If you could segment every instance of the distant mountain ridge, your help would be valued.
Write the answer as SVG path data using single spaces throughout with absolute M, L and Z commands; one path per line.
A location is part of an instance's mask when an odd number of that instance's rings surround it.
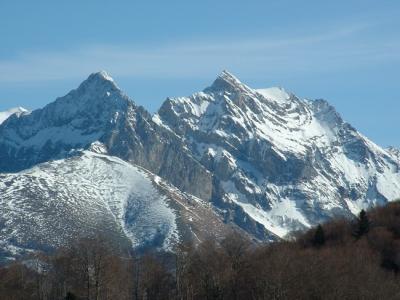
M 230 73 L 224 70 L 211 86 L 189 97 L 168 98 L 153 116 L 125 95 L 106 72 L 93 73 L 76 89 L 43 108 L 27 114 L 14 114 L 0 125 L 0 171 L 10 183 L 3 184 L 0 190 L 7 195 L 5 202 L 18 198 L 21 206 L 46 205 L 51 194 L 63 203 L 68 203 L 68 192 L 73 199 L 80 198 L 73 186 L 80 183 L 73 177 L 66 183 L 67 195 L 42 175 L 38 181 L 30 180 L 28 189 L 25 173 L 36 168 L 52 168 L 56 177 L 58 171 L 51 165 L 61 163 L 62 169 L 74 173 L 72 166 L 79 157 L 93 157 L 86 162 L 92 165 L 100 158 L 89 153 L 100 153 L 102 161 L 107 161 L 104 168 L 112 170 L 117 159 L 127 168 L 140 168 L 152 176 L 159 176 L 169 187 L 163 190 L 155 179 L 151 185 L 162 191 L 158 195 L 174 222 L 146 224 L 148 232 L 162 232 L 159 239 L 134 243 L 134 239 L 122 230 L 122 235 L 136 246 L 148 243 L 164 247 L 170 240 L 167 228 L 177 228 L 172 231 L 175 240 L 189 239 L 196 240 L 200 231 L 219 236 L 230 227 L 257 240 L 274 240 L 283 238 L 294 230 L 304 229 L 338 215 L 350 217 L 361 209 L 385 203 L 400 197 L 400 161 L 397 151 L 380 148 L 343 120 L 336 110 L 326 100 L 303 100 L 281 88 L 251 89 Z M 126 225 L 132 231 L 142 230 L 136 221 L 138 207 L 130 203 L 149 203 L 136 197 L 134 201 L 124 193 L 123 199 L 114 199 L 123 206 L 117 213 L 110 213 L 117 218 L 115 233 Z M 9 247 L 28 247 L 24 235 L 12 236 L 10 227 L 3 226 L 4 239 Z M 170 190 L 190 204 L 196 198 L 201 203 L 190 208 L 171 200 Z M 12 204 L 7 212 L 8 219 L 0 219 L 0 224 L 17 224 Z M 130 193 L 137 195 L 142 186 L 130 186 Z M 90 194 L 99 187 L 86 185 L 85 193 Z M 45 233 L 47 225 L 40 223 L 36 229 Z M 31 199 L 29 195 L 36 189 L 38 197 Z M 76 170 L 77 177 L 84 168 L 80 165 Z M 90 210 L 93 198 L 83 210 Z M 121 198 L 117 192 L 119 183 L 115 187 L 115 197 Z M 210 221 L 207 228 L 204 218 L 195 216 L 203 216 Z M 29 210 L 18 209 L 27 214 Z

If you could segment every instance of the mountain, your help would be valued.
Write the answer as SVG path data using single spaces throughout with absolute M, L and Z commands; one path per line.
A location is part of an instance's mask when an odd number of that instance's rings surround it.
M 174 244 L 181 239 L 197 241 L 224 236 L 233 230 L 221 220 L 206 202 L 196 197 L 183 193 L 157 176 L 146 170 L 113 156 L 103 154 L 104 147 L 96 142 L 89 150 L 79 151 L 66 158 L 43 163 L 17 173 L 0 173 L 0 257 L 7 258 L 33 251 L 37 249 L 46 250 L 63 246 L 67 241 L 72 241 L 78 237 L 94 237 L 98 235 L 106 236 L 127 251 L 133 247 L 137 249 L 153 248 L 171 250 Z
M 353 127 L 344 121 L 332 106 L 326 100 L 317 100 L 313 101 L 301 99 L 281 88 L 253 89 L 240 82 L 237 78 L 225 70 L 213 84 L 202 92 L 186 97 L 167 99 L 153 119 L 175 133 L 183 139 L 198 161 L 215 176 L 215 190 L 219 192 L 214 197 L 215 205 L 227 211 L 228 217 L 245 228 L 247 220 L 254 220 L 279 237 L 283 237 L 293 230 L 309 227 L 337 215 L 350 216 L 358 213 L 361 209 L 381 204 L 400 197 L 400 165 L 392 153 L 381 148 L 362 135 Z
M 21 107 L 14 107 L 16 108 L 12 108 L 6 111 L 0 112 L 0 124 L 2 123 L 12 115 L 15 114 L 19 115 L 20 114 L 27 113 L 29 112 L 25 109 Z
M 98 72 L 91 75 L 75 90 L 49 104 L 42 109 L 36 110 L 29 114 L 13 115 L 4 123 L 0 127 L 0 172 L 16 172 L 53 159 L 62 158 L 74 149 L 87 149 L 94 142 L 99 141 L 105 145 L 107 153 L 139 165 L 164 178 L 169 173 L 171 182 L 181 189 L 204 199 L 209 199 L 211 194 L 211 174 L 199 163 L 194 159 L 179 139 L 174 134 L 153 122 L 149 113 L 143 108 L 138 106 L 118 88 L 112 79 L 104 72 Z M 191 181 L 195 181 L 202 185 L 193 185 Z
M 52 246 L 61 246 L 63 241 L 71 239 L 75 236 L 85 235 L 89 228 L 96 228 L 100 232 L 106 231 L 107 235 L 122 239 L 124 238 L 123 213 L 124 206 L 128 205 L 128 201 L 137 201 L 144 207 L 150 206 L 142 202 L 156 200 L 155 206 L 165 218 L 159 218 L 171 235 L 175 228 L 174 219 L 169 217 L 172 213 L 167 210 L 165 203 L 159 202 L 160 196 L 151 187 L 150 180 L 139 170 L 115 158 L 98 155 L 87 151 L 80 156 L 44 163 L 18 173 L 1 174 L 1 220 L 4 225 L 1 232 L 1 238 L 3 249 L 18 251 L 22 248 L 38 248 Z M 134 195 L 131 191 L 135 185 L 143 189 L 142 195 Z
M 104 71 L 91 75 L 75 90 L 44 107 L 27 114 L 14 114 L 0 125 L 0 202 L 0 223 L 1 251 L 4 257 L 12 256 L 36 249 L 50 249 L 64 244 L 74 237 L 104 233 L 126 246 L 131 244 L 136 248 L 152 247 L 169 249 L 174 241 L 181 239 L 197 241 L 203 240 L 212 234 L 213 238 L 224 235 L 233 230 L 205 201 L 210 198 L 212 185 L 210 173 L 192 157 L 185 145 L 171 132 L 153 122 L 150 114 L 137 105 L 122 92 Z M 158 176 L 165 177 L 170 176 L 167 183 Z
M 351 217 L 361 209 L 382 204 L 400 197 L 400 161 L 394 150 L 385 150 L 370 141 L 344 120 L 327 101 L 301 99 L 281 88 L 253 89 L 242 83 L 229 72 L 223 71 L 209 88 L 188 97 L 168 98 L 153 116 L 122 92 L 106 72 L 92 73 L 79 87 L 41 109 L 29 113 L 13 114 L 0 125 L 0 190 L 1 200 L 0 234 L 4 256 L 11 256 L 26 251 L 56 247 L 65 243 L 73 236 L 86 235 L 102 232 L 125 245 L 132 245 L 137 248 L 152 247 L 170 249 L 176 240 L 189 240 L 197 242 L 208 237 L 218 238 L 233 230 L 257 240 L 268 241 L 283 238 L 295 230 L 301 230 L 336 216 Z

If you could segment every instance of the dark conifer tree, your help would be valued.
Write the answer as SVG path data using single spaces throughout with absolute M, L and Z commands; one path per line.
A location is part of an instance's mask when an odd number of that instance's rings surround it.
M 321 225 L 318 225 L 314 235 L 313 240 L 312 242 L 315 247 L 319 247 L 324 245 L 325 243 L 325 236 L 324 231 Z
M 75 295 L 73 293 L 69 292 L 68 292 L 65 299 L 68 300 L 76 300 L 77 299 Z
M 356 229 L 354 233 L 355 237 L 359 238 L 369 232 L 370 222 L 366 212 L 364 211 L 366 210 L 361 210 L 360 214 L 359 212 L 359 217 L 358 217 Z

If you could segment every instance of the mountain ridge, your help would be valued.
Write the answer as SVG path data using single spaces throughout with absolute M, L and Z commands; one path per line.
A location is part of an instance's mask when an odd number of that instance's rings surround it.
M 13 116 L 4 124 L 0 125 L 0 171 L 15 172 L 49 160 L 65 156 L 70 151 L 77 148 L 89 148 L 93 142 L 99 141 L 106 145 L 107 150 L 110 154 L 142 166 L 157 174 L 173 173 L 176 168 L 163 159 L 155 157 L 160 155 L 179 156 L 182 164 L 191 165 L 191 169 L 178 170 L 177 179 L 172 181 L 175 185 L 203 198 L 210 198 L 211 190 L 204 191 L 185 182 L 187 177 L 195 177 L 206 172 L 185 150 L 182 144 L 169 132 L 151 121 L 151 115 L 143 108 L 137 105 L 121 91 L 105 72 L 98 72 L 92 74 L 76 89 L 69 92 L 66 96 L 58 98 L 53 102 L 40 109 L 35 110 L 30 115 Z
M 223 71 L 209 87 L 188 97 L 167 98 L 158 111 L 152 115 L 126 95 L 105 71 L 92 74 L 75 89 L 44 107 L 27 114 L 15 114 L 0 126 L 0 174 L 11 174 L 17 183 L 23 171 L 62 160 L 66 170 L 73 158 L 83 151 L 98 153 L 114 158 L 158 176 L 181 193 L 194 196 L 208 204 L 215 216 L 211 218 L 215 224 L 225 224 L 257 240 L 268 241 L 284 238 L 294 231 L 305 229 L 336 216 L 351 217 L 361 209 L 382 204 L 400 197 L 400 161 L 394 149 L 386 150 L 373 143 L 343 119 L 333 106 L 323 99 L 312 100 L 302 99 L 282 88 L 252 89 L 227 71 Z M 59 192 L 42 178 L 43 184 L 31 188 L 44 189 L 43 196 Z M 201 208 L 195 206 L 193 216 L 182 219 L 181 228 L 189 228 L 194 215 L 200 215 Z M 137 216 L 133 206 L 123 214 Z M 15 189 L 15 194 L 29 205 L 29 201 Z M 196 227 L 205 228 L 201 220 L 197 218 Z M 46 197 L 42 196 L 34 201 L 46 203 Z
M 222 192 L 218 198 L 228 197 L 220 205 L 235 211 L 238 205 L 247 212 L 245 213 L 282 237 L 289 232 L 283 228 L 299 229 L 310 226 L 338 214 L 350 215 L 358 213 L 360 209 L 399 197 L 399 183 L 398 164 L 390 153 L 376 145 L 362 135 L 353 127 L 344 121 L 334 108 L 325 100 L 303 100 L 280 89 L 278 94 L 276 88 L 272 90 L 275 94 L 259 92 L 248 87 L 225 70 L 210 87 L 189 97 L 170 98 L 162 105 L 155 118 L 182 137 L 204 165 L 219 179 Z M 271 216 L 267 212 L 275 211 Z

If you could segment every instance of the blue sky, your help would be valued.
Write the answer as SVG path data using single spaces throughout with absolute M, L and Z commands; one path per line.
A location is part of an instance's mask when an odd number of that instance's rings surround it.
M 89 1 L 15 1 L 0 0 L 0 111 L 17 105 L 32 109 L 41 107 L 74 88 L 91 73 L 100 70 L 107 70 L 123 90 L 139 104 L 154 112 L 167 96 L 185 96 L 207 87 L 223 69 L 227 69 L 253 88 L 282 86 L 300 96 L 308 98 L 325 98 L 333 104 L 345 119 L 378 144 L 400 146 L 399 122 L 400 106 L 400 1 L 353 1 L 286 1 L 224 1 Z

